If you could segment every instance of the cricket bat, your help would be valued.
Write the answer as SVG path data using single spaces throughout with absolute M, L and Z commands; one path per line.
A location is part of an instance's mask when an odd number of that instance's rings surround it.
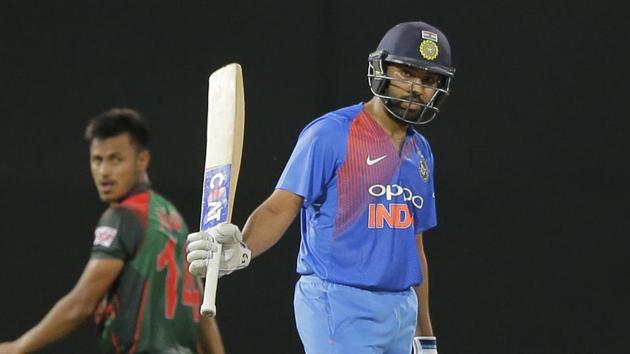
M 209 76 L 206 151 L 201 212 L 200 230 L 205 231 L 214 226 L 221 223 L 230 222 L 241 160 L 244 129 L 244 91 L 241 65 L 233 62 L 217 70 Z M 203 316 L 212 317 L 217 313 L 215 304 L 218 278 L 218 272 L 222 251 L 220 243 L 216 252 L 208 265 L 202 305 L 200 311 Z

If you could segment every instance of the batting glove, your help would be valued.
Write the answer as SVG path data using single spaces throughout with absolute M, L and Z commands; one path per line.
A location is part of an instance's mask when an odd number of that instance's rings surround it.
M 216 255 L 217 245 L 218 243 L 222 244 L 222 249 L 219 270 L 219 277 L 229 274 L 236 270 L 243 269 L 249 265 L 251 257 L 251 252 L 242 240 L 242 233 L 236 225 L 226 223 L 215 226 L 209 229 L 205 232 L 197 232 L 188 235 L 187 259 L 190 264 L 189 269 L 190 273 L 197 276 L 205 277 L 210 260 Z
M 413 338 L 413 354 L 437 354 L 437 342 L 436 337 L 432 336 L 418 336 Z

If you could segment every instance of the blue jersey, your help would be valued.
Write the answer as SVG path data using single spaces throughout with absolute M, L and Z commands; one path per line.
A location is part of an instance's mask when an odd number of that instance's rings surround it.
M 366 289 L 396 291 L 406 289 L 423 281 L 415 235 L 436 225 L 435 200 L 433 178 L 433 157 L 427 140 L 410 127 L 400 152 L 377 122 L 364 110 L 362 103 L 329 113 L 311 122 L 301 133 L 295 148 L 276 187 L 304 197 L 301 213 L 301 242 L 297 265 L 298 274 L 314 274 L 327 281 Z

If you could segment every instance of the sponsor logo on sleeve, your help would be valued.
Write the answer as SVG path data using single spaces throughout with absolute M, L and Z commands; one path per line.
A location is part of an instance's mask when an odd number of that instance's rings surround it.
M 93 245 L 97 246 L 110 247 L 117 233 L 117 229 L 107 226 L 100 226 L 95 229 L 95 237 Z

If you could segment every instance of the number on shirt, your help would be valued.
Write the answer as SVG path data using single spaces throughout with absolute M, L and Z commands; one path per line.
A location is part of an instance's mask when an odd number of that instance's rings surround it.
M 176 256 L 176 245 L 174 240 L 169 239 L 162 252 L 158 255 L 157 262 L 157 270 L 161 272 L 165 267 L 167 271 L 165 285 L 165 317 L 168 319 L 174 319 L 178 300 L 178 281 L 180 269 L 177 265 Z M 196 323 L 199 319 L 199 308 L 201 301 L 201 295 L 198 289 L 195 278 L 187 271 L 188 267 L 188 262 L 184 259 L 184 268 L 182 284 L 182 292 L 181 296 L 183 305 L 190 306 Z

